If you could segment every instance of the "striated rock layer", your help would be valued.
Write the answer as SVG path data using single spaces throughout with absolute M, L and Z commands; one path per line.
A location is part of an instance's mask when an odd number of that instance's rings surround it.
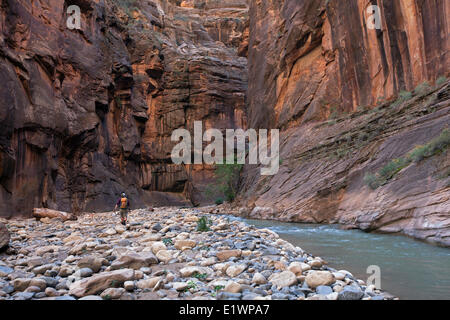
M 247 1 L 138 1 L 98 0 L 50 1 L 4 0 L 0 8 L 0 133 L 0 216 L 31 215 L 32 207 L 42 207 L 71 212 L 89 211 L 111 208 L 117 195 L 124 190 L 128 193 L 134 206 L 163 203 L 182 204 L 198 203 L 203 200 L 199 192 L 212 177 L 211 168 L 178 166 L 171 164 L 170 153 L 174 144 L 170 140 L 172 130 L 179 128 L 192 129 L 194 120 L 203 121 L 204 127 L 240 128 L 246 125 L 244 112 L 247 72 L 245 33 L 247 29 Z M 67 6 L 77 4 L 82 12 L 81 31 L 67 28 Z
M 288 221 L 324 223 L 339 223 L 369 231 L 400 232 L 421 239 L 450 246 L 450 195 L 449 172 L 450 158 L 447 150 L 418 162 L 411 163 L 393 176 L 385 185 L 373 190 L 363 181 L 366 175 L 376 173 L 394 159 L 403 157 L 417 145 L 426 144 L 439 135 L 450 123 L 449 87 L 445 77 L 449 75 L 449 7 L 447 1 L 321 1 L 263 0 L 251 2 L 249 40 L 249 127 L 281 128 L 281 170 L 274 177 L 261 177 L 255 168 L 246 168 L 239 204 L 249 208 L 239 212 L 250 217 Z M 366 24 L 366 7 L 376 3 L 381 9 L 381 30 L 369 30 Z

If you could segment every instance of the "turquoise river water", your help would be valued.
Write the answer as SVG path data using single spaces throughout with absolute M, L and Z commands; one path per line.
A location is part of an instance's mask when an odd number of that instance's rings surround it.
M 284 239 L 301 248 L 312 255 L 321 257 L 328 262 L 331 268 L 348 270 L 356 277 L 365 281 L 371 274 L 366 273 L 369 265 L 379 265 L 381 272 L 381 289 L 386 291 L 404 300 L 413 299 L 450 299 L 450 249 L 430 245 L 404 236 L 372 233 L 366 233 L 359 230 L 341 230 L 338 225 L 318 225 L 244 219 L 232 217 L 260 228 L 267 228 L 276 232 Z

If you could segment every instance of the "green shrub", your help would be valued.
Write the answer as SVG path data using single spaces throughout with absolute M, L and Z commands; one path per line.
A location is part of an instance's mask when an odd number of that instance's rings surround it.
M 219 291 L 225 288 L 223 285 L 218 285 L 214 287 L 214 291 L 218 292 Z
M 364 178 L 364 182 L 372 189 L 374 190 L 381 186 L 376 175 L 369 173 L 367 173 Z
M 404 158 L 399 158 L 393 160 L 386 165 L 379 171 L 379 175 L 386 181 L 392 179 L 395 175 L 397 173 L 404 168 L 409 164 L 408 160 Z
M 197 279 L 202 281 L 206 279 L 207 278 L 207 274 L 205 273 L 199 274 L 201 273 L 195 272 L 197 273 L 194 273 L 193 277 Z
M 202 216 L 197 222 L 197 231 L 203 232 L 207 232 L 210 231 L 210 226 L 212 225 L 212 221 L 205 216 Z
M 166 245 L 166 246 L 171 245 L 173 244 L 172 240 L 170 238 L 166 238 L 161 241 Z
M 413 96 L 411 92 L 405 91 L 401 91 L 398 96 L 397 100 L 392 104 L 393 107 L 397 106 L 406 101 L 410 100 L 412 97 Z
M 439 137 L 432 140 L 426 145 L 422 146 L 418 146 L 409 153 L 409 158 L 415 162 L 419 162 L 426 158 L 430 157 L 436 154 L 443 152 L 450 144 L 450 130 L 446 129 L 442 131 Z
M 217 293 L 221 290 L 225 288 L 226 287 L 222 285 L 218 285 L 214 287 L 214 291 L 211 295 L 213 296 L 211 297 L 216 297 Z
M 219 199 L 216 199 L 215 203 L 216 205 L 220 205 L 223 204 L 223 199 L 221 198 L 217 198 Z
M 234 200 L 237 194 L 238 182 L 241 170 L 242 170 L 243 166 L 242 164 L 237 164 L 235 159 L 235 163 L 231 164 L 217 164 L 214 172 L 216 180 L 214 183 L 208 185 L 206 189 L 206 194 L 210 199 L 214 197 L 220 197 L 216 199 L 218 199 L 224 196 L 226 201 L 230 202 Z
M 196 290 L 197 288 L 197 284 L 191 280 L 189 282 L 188 280 L 187 286 L 188 287 L 184 290 L 187 291 L 191 289 Z
M 443 76 L 439 77 L 436 81 L 436 85 L 440 86 L 442 85 L 448 81 L 447 77 Z
M 329 120 L 335 120 L 339 118 L 339 112 L 335 106 L 334 106 L 330 108 L 330 113 Z
M 412 98 L 412 93 L 408 91 L 402 91 L 399 93 L 399 97 L 402 101 L 406 101 Z
M 438 137 L 431 140 L 430 142 L 423 146 L 417 146 L 403 157 L 391 161 L 379 170 L 376 174 L 368 173 L 364 176 L 364 181 L 370 188 L 375 189 L 385 184 L 390 180 L 400 171 L 411 163 L 413 162 L 417 163 L 427 158 L 443 152 L 450 146 L 450 132 L 448 129 L 444 129 Z

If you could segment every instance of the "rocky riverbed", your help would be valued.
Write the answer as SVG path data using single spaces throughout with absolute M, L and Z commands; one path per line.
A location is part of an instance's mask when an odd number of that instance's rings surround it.
M 365 284 L 362 280 L 355 279 L 349 271 L 332 269 L 319 257 L 315 257 L 283 240 L 271 230 L 259 229 L 238 221 L 231 221 L 224 215 L 206 214 L 210 210 L 172 208 L 142 209 L 131 211 L 128 229 L 119 224 L 120 218 L 114 212 L 81 215 L 76 222 L 48 218 L 4 221 L 10 233 L 11 238 L 9 248 L 0 255 L 0 299 L 86 300 L 119 299 L 125 300 L 166 299 L 207 300 L 213 299 L 228 300 L 373 300 L 394 299 L 390 295 Z M 199 219 L 204 216 L 210 221 L 209 231 L 198 231 Z

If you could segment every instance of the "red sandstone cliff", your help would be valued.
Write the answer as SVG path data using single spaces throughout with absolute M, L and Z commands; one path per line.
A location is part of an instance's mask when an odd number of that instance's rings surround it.
M 33 207 L 46 207 L 66 211 L 106 210 L 112 207 L 118 193 L 126 189 L 135 206 L 150 204 L 181 204 L 202 201 L 200 190 L 212 176 L 210 168 L 177 166 L 172 164 L 169 154 L 174 144 L 169 140 L 173 130 L 181 127 L 191 128 L 194 120 L 202 120 L 205 126 L 232 128 L 245 126 L 245 94 L 247 87 L 247 61 L 237 54 L 245 54 L 244 34 L 247 27 L 247 7 L 245 1 L 148 1 L 84 0 L 48 1 L 4 0 L 0 9 L 0 131 L 0 216 L 30 214 Z M 82 30 L 69 30 L 66 26 L 66 8 L 71 4 L 79 5 L 82 13 Z
M 272 177 L 260 177 L 257 170 L 247 167 L 241 192 L 241 205 L 249 207 L 246 214 L 255 217 L 287 221 L 339 223 L 367 230 L 404 233 L 425 240 L 450 245 L 450 203 L 449 174 L 450 157 L 448 151 L 407 166 L 385 185 L 373 190 L 364 182 L 364 177 L 381 169 L 394 159 L 403 157 L 418 144 L 426 144 L 439 135 L 450 123 L 449 88 L 444 77 L 449 75 L 449 4 L 446 0 L 426 1 L 362 1 L 315 1 L 262 0 L 251 2 L 250 13 L 248 114 L 250 127 L 281 128 L 281 173 Z M 367 29 L 365 10 L 371 3 L 381 7 L 382 30 Z M 394 102 L 401 91 L 404 99 Z M 441 77 L 437 85 L 433 81 Z

